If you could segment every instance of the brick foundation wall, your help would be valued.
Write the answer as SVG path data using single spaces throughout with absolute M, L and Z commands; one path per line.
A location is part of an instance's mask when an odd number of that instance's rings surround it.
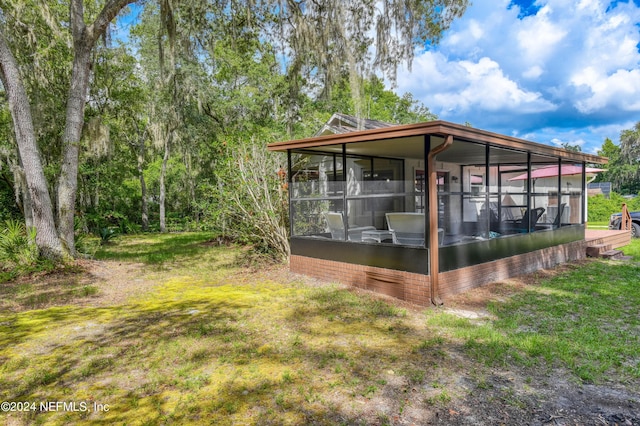
M 338 282 L 356 287 L 375 291 L 417 304 L 425 306 L 430 303 L 429 284 L 429 276 L 427 275 L 347 263 L 295 255 L 290 256 L 290 271 L 314 277 L 327 281 Z
M 486 284 L 533 272 L 537 270 L 551 268 L 559 264 L 586 258 L 586 245 L 585 241 L 580 241 L 543 249 L 528 253 L 481 264 L 441 273 L 439 283 L 441 297 L 445 298 L 471 289 Z
M 430 304 L 430 277 L 426 275 L 355 264 L 319 259 L 291 254 L 290 261 L 290 271 L 314 277 L 327 281 L 333 281 L 389 295 L 413 303 L 424 306 Z M 444 298 L 482 285 L 535 271 L 541 269 L 550 268 L 561 263 L 585 258 L 586 244 L 583 240 L 494 261 L 441 273 L 439 282 L 440 296 Z

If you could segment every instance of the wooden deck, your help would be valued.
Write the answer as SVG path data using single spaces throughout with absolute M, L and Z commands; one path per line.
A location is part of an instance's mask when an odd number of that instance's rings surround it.
M 608 230 L 599 230 L 587 229 L 585 232 L 585 240 L 589 246 L 601 244 L 609 246 L 613 249 L 622 247 L 631 243 L 631 235 L 630 231 Z

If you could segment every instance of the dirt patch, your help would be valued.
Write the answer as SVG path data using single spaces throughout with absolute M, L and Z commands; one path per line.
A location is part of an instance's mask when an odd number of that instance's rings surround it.
M 158 283 L 145 279 L 144 264 L 87 260 L 79 260 L 53 272 L 37 273 L 21 277 L 10 282 L 0 284 L 0 311 L 17 312 L 72 304 L 78 306 L 90 306 L 95 307 L 116 305 L 124 302 L 130 298 L 143 294 Z
M 89 300 L 83 301 L 93 306 L 109 306 L 123 303 L 133 297 L 141 296 L 157 285 L 158 283 L 145 277 L 145 265 L 141 263 L 113 262 L 86 260 L 81 262 L 86 275 L 82 279 L 84 283 L 95 285 L 98 289 L 97 295 Z

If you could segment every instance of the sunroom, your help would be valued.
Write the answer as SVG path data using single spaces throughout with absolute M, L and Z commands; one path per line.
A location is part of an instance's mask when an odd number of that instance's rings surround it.
M 579 242 L 585 240 L 586 204 L 586 182 L 600 170 L 587 165 L 606 163 L 606 158 L 557 148 L 442 121 L 387 127 L 271 144 L 268 149 L 288 152 L 291 235 L 291 270 L 375 290 L 419 304 L 441 303 L 441 298 L 484 283 L 581 257 Z

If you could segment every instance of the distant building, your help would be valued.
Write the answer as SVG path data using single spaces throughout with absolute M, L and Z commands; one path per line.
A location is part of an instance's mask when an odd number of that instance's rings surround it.
M 314 136 L 335 135 L 347 133 L 362 130 L 369 130 L 390 127 L 395 125 L 377 120 L 360 118 L 340 113 L 334 113 L 331 117 Z
M 588 196 L 591 196 L 600 194 L 604 195 L 605 198 L 609 199 L 611 191 L 611 182 L 599 182 L 595 183 L 588 183 Z

